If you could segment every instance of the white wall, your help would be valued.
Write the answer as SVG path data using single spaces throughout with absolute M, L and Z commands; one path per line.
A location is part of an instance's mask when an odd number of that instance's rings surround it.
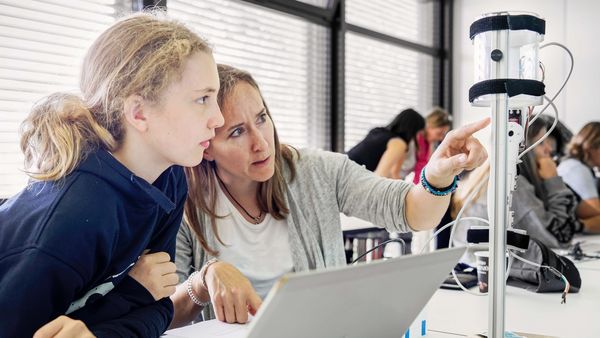
M 459 125 L 490 115 L 490 108 L 473 108 L 468 101 L 468 91 L 473 83 L 473 49 L 469 34 L 469 27 L 476 17 L 485 13 L 499 11 L 527 11 L 536 13 L 546 20 L 546 33 L 544 42 L 559 42 L 567 46 L 573 53 L 575 60 L 575 67 L 570 81 L 555 102 L 559 111 L 559 118 L 576 133 L 584 124 L 592 120 L 600 120 L 600 78 L 600 47 L 597 39 L 600 32 L 600 1 L 594 0 L 485 0 L 456 0 L 454 4 L 453 51 L 453 81 L 454 99 L 453 112 Z M 548 47 L 540 51 L 540 60 L 544 63 L 546 70 L 546 92 L 548 96 L 553 95 L 561 84 L 569 69 L 569 59 L 562 49 L 555 47 Z M 549 107 L 547 113 L 552 113 Z

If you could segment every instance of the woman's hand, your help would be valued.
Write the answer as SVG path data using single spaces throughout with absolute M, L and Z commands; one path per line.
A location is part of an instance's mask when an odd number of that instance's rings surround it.
M 176 265 L 170 261 L 169 253 L 162 252 L 148 254 L 146 250 L 135 264 L 128 274 L 148 290 L 157 301 L 163 298 L 171 296 L 174 292 L 179 281 L 176 272 Z
M 83 322 L 78 320 L 75 320 L 63 315 L 46 324 L 36 331 L 32 338 L 95 338 L 95 336 L 91 333 Z
M 229 263 L 220 261 L 210 265 L 206 272 L 206 281 L 214 311 L 218 320 L 229 323 L 246 323 L 248 320 L 248 312 L 254 315 L 262 303 L 262 301 L 253 288 L 250 282 L 239 270 Z M 200 278 L 195 278 L 194 283 L 202 283 Z
M 482 120 L 469 124 L 449 132 L 436 150 L 432 155 L 427 165 L 425 174 L 428 182 L 433 186 L 437 188 L 442 188 L 451 185 L 455 176 L 459 174 L 464 170 L 471 170 L 481 165 L 487 158 L 487 153 L 485 149 L 477 139 L 471 135 L 486 127 L 490 122 L 490 117 Z
M 542 157 L 540 158 L 536 158 L 537 167 L 539 176 L 544 180 L 545 180 L 558 176 L 556 163 L 549 157 Z

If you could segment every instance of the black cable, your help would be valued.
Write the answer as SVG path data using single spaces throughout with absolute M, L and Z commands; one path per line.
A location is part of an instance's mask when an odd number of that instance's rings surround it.
M 402 255 L 405 255 L 405 251 L 406 244 L 404 240 L 400 238 L 392 238 L 381 243 L 370 249 L 364 253 L 362 254 L 350 263 L 350 264 L 354 264 L 358 262 L 360 259 L 364 257 L 371 252 L 390 242 L 398 242 L 402 244 Z

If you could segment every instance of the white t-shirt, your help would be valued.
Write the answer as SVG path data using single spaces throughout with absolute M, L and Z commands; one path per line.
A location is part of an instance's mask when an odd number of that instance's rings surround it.
M 566 159 L 560 163 L 557 169 L 558 174 L 562 177 L 563 181 L 567 184 L 584 200 L 598 198 L 598 192 L 593 174 L 590 168 L 580 161 L 576 159 Z
M 216 207 L 217 215 L 226 217 L 217 219 L 217 225 L 219 236 L 226 245 L 223 245 L 217 241 L 217 249 L 219 253 L 219 259 L 233 265 L 247 277 L 260 297 L 264 300 L 274 283 L 284 274 L 293 271 L 293 263 L 289 241 L 287 222 L 283 220 L 276 220 L 269 213 L 260 224 L 254 224 L 247 221 L 240 213 L 226 196 L 219 185 L 217 191 L 217 202 Z

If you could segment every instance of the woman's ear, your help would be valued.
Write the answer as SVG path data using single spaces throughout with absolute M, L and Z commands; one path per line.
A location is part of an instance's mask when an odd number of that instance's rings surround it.
M 129 125 L 140 132 L 144 132 L 148 130 L 148 123 L 145 109 L 147 106 L 143 97 L 137 94 L 133 94 L 126 98 L 124 104 L 123 109 L 125 120 Z

